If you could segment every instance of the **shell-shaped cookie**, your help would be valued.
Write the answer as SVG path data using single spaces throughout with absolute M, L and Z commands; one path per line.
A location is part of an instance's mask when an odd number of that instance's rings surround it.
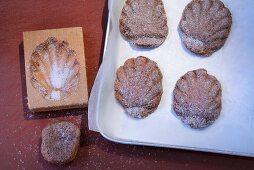
M 151 113 L 157 108 L 160 102 L 163 89 L 162 88 L 162 75 L 160 70 L 155 62 L 143 56 L 138 56 L 140 57 L 128 59 L 117 71 L 117 77 L 115 81 L 115 97 L 124 108 L 126 112 L 130 115 L 134 117 L 140 118 L 148 116 Z
M 154 48 L 160 46 L 165 40 L 167 36 L 168 32 L 167 19 L 166 14 L 162 0 L 126 0 L 124 7 L 123 7 L 119 21 L 119 28 L 122 35 L 132 44 L 137 47 L 142 48 Z
M 214 52 L 219 49 L 223 46 L 230 32 L 231 27 L 232 23 L 232 18 L 231 13 L 228 8 L 225 7 L 223 3 L 219 0 L 192 0 L 186 7 L 183 12 L 181 20 L 179 26 L 182 40 L 186 47 L 193 52 L 200 55 L 209 56 Z
M 46 41 L 38 45 L 33 52 L 31 58 L 30 73 L 31 71 L 31 82 L 34 88 L 46 99 L 54 101 L 58 101 L 63 99 L 70 95 L 77 86 L 79 82 L 79 73 L 80 65 L 77 59 L 75 51 L 69 48 L 67 42 L 63 41 L 59 41 L 53 37 L 49 37 Z
M 173 106 L 174 110 L 184 123 L 194 128 L 204 128 L 212 124 L 218 117 L 220 113 L 221 109 L 221 98 L 222 94 L 221 85 L 219 81 L 213 76 L 209 75 L 205 69 L 199 69 L 197 70 L 191 71 L 187 73 L 178 80 L 175 87 L 173 94 L 174 100 Z

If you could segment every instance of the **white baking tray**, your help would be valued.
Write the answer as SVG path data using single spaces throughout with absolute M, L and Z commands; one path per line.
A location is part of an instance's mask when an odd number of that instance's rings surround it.
M 250 0 L 235 1 L 233 0 L 223 0 L 224 4 L 230 9 L 233 17 L 233 23 L 231 31 L 224 47 L 215 53 L 210 57 L 206 58 L 198 57 L 192 54 L 182 45 L 178 31 L 178 25 L 184 8 L 190 0 L 163 0 L 168 19 L 169 33 L 167 38 L 163 45 L 158 48 L 150 50 L 141 50 L 133 48 L 121 35 L 119 31 L 118 22 L 121 11 L 124 4 L 124 0 L 109 0 L 109 17 L 103 62 L 96 78 L 91 94 L 89 102 L 89 125 L 90 129 L 99 131 L 103 136 L 111 141 L 128 144 L 156 146 L 220 153 L 254 157 L 254 48 L 253 44 L 254 40 L 254 1 Z M 157 62 L 163 74 L 163 88 L 164 90 L 161 102 L 157 110 L 145 119 L 133 119 L 125 113 L 122 107 L 116 100 L 114 96 L 114 82 L 116 69 L 120 66 L 129 58 L 138 56 L 143 55 Z M 222 96 L 222 109 L 221 114 L 214 124 L 209 127 L 202 130 L 198 130 L 192 129 L 182 123 L 172 109 L 172 94 L 176 81 L 184 74 L 188 71 L 199 68 L 205 68 L 221 82 L 223 91 Z

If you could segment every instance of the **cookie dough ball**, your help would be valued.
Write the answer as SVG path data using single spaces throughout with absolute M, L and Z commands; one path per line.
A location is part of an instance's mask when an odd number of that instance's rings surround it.
M 219 0 L 192 0 L 186 7 L 183 12 L 181 20 L 179 24 L 181 38 L 183 43 L 186 47 L 188 49 L 194 53 L 205 56 L 209 56 L 219 49 L 223 46 L 226 40 L 229 35 L 232 23 L 232 18 L 231 13 L 228 8 L 225 7 L 223 3 Z
M 175 88 L 173 92 L 173 108 L 177 116 L 179 116 L 182 122 L 188 125 L 193 128 L 204 128 L 210 125 L 217 119 L 220 114 L 221 110 L 221 103 L 222 91 L 220 82 L 213 76 L 209 75 L 205 69 L 197 69 L 199 70 L 189 71 L 177 81 Z
M 143 56 L 138 56 L 140 57 L 128 59 L 124 64 L 124 65 L 119 68 L 116 73 L 117 77 L 115 81 L 115 96 L 118 101 L 123 107 L 130 116 L 138 118 L 142 118 L 147 116 L 151 113 L 155 111 L 158 106 L 160 102 L 163 90 L 162 87 L 162 76 L 161 72 L 159 68 L 155 62 Z
M 51 124 L 50 124 L 42 130 L 42 137 L 41 152 L 45 160 L 46 160 L 51 163 L 62 164 L 64 164 L 72 161 L 75 157 L 79 147 L 80 143 L 80 131 L 78 127 L 73 124 L 69 122 L 59 122 Z

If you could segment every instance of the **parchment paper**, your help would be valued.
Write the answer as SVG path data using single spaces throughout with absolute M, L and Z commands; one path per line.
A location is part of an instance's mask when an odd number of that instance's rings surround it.
M 109 9 L 110 15 L 104 56 L 102 64 L 98 73 L 91 93 L 88 110 L 89 126 L 90 130 L 99 131 L 102 135 L 110 140 L 123 143 L 139 144 L 208 151 L 249 156 L 254 156 L 254 150 L 254 76 L 254 1 L 248 0 L 237 1 L 233 0 L 223 0 L 224 4 L 230 9 L 233 17 L 233 23 L 231 32 L 223 48 L 216 52 L 210 57 L 199 57 L 191 53 L 182 45 L 178 31 L 178 26 L 184 7 L 191 1 L 187 0 L 163 0 L 168 20 L 169 33 L 165 42 L 158 48 L 151 50 L 141 50 L 133 48 L 120 34 L 118 26 L 118 22 L 121 11 L 124 4 L 124 0 L 109 0 Z M 116 69 L 123 64 L 126 59 L 139 56 L 143 55 L 155 61 L 161 69 L 163 76 L 163 94 L 161 102 L 157 110 L 147 118 L 140 120 L 133 119 L 126 115 L 122 107 L 117 102 L 114 97 L 114 82 Z M 199 68 L 205 68 L 209 74 L 216 76 L 222 85 L 222 111 L 220 116 L 212 126 L 202 130 L 194 130 L 184 125 L 172 110 L 172 94 L 176 81 L 184 74 L 188 71 Z

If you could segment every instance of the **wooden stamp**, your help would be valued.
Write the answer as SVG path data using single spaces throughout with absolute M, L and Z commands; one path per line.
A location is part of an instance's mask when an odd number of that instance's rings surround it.
M 25 63 L 28 104 L 29 109 L 34 112 L 55 110 L 86 107 L 88 100 L 88 94 L 86 70 L 85 58 L 84 53 L 83 32 L 81 27 L 77 27 L 73 28 L 54 29 L 46 30 L 23 32 Z

